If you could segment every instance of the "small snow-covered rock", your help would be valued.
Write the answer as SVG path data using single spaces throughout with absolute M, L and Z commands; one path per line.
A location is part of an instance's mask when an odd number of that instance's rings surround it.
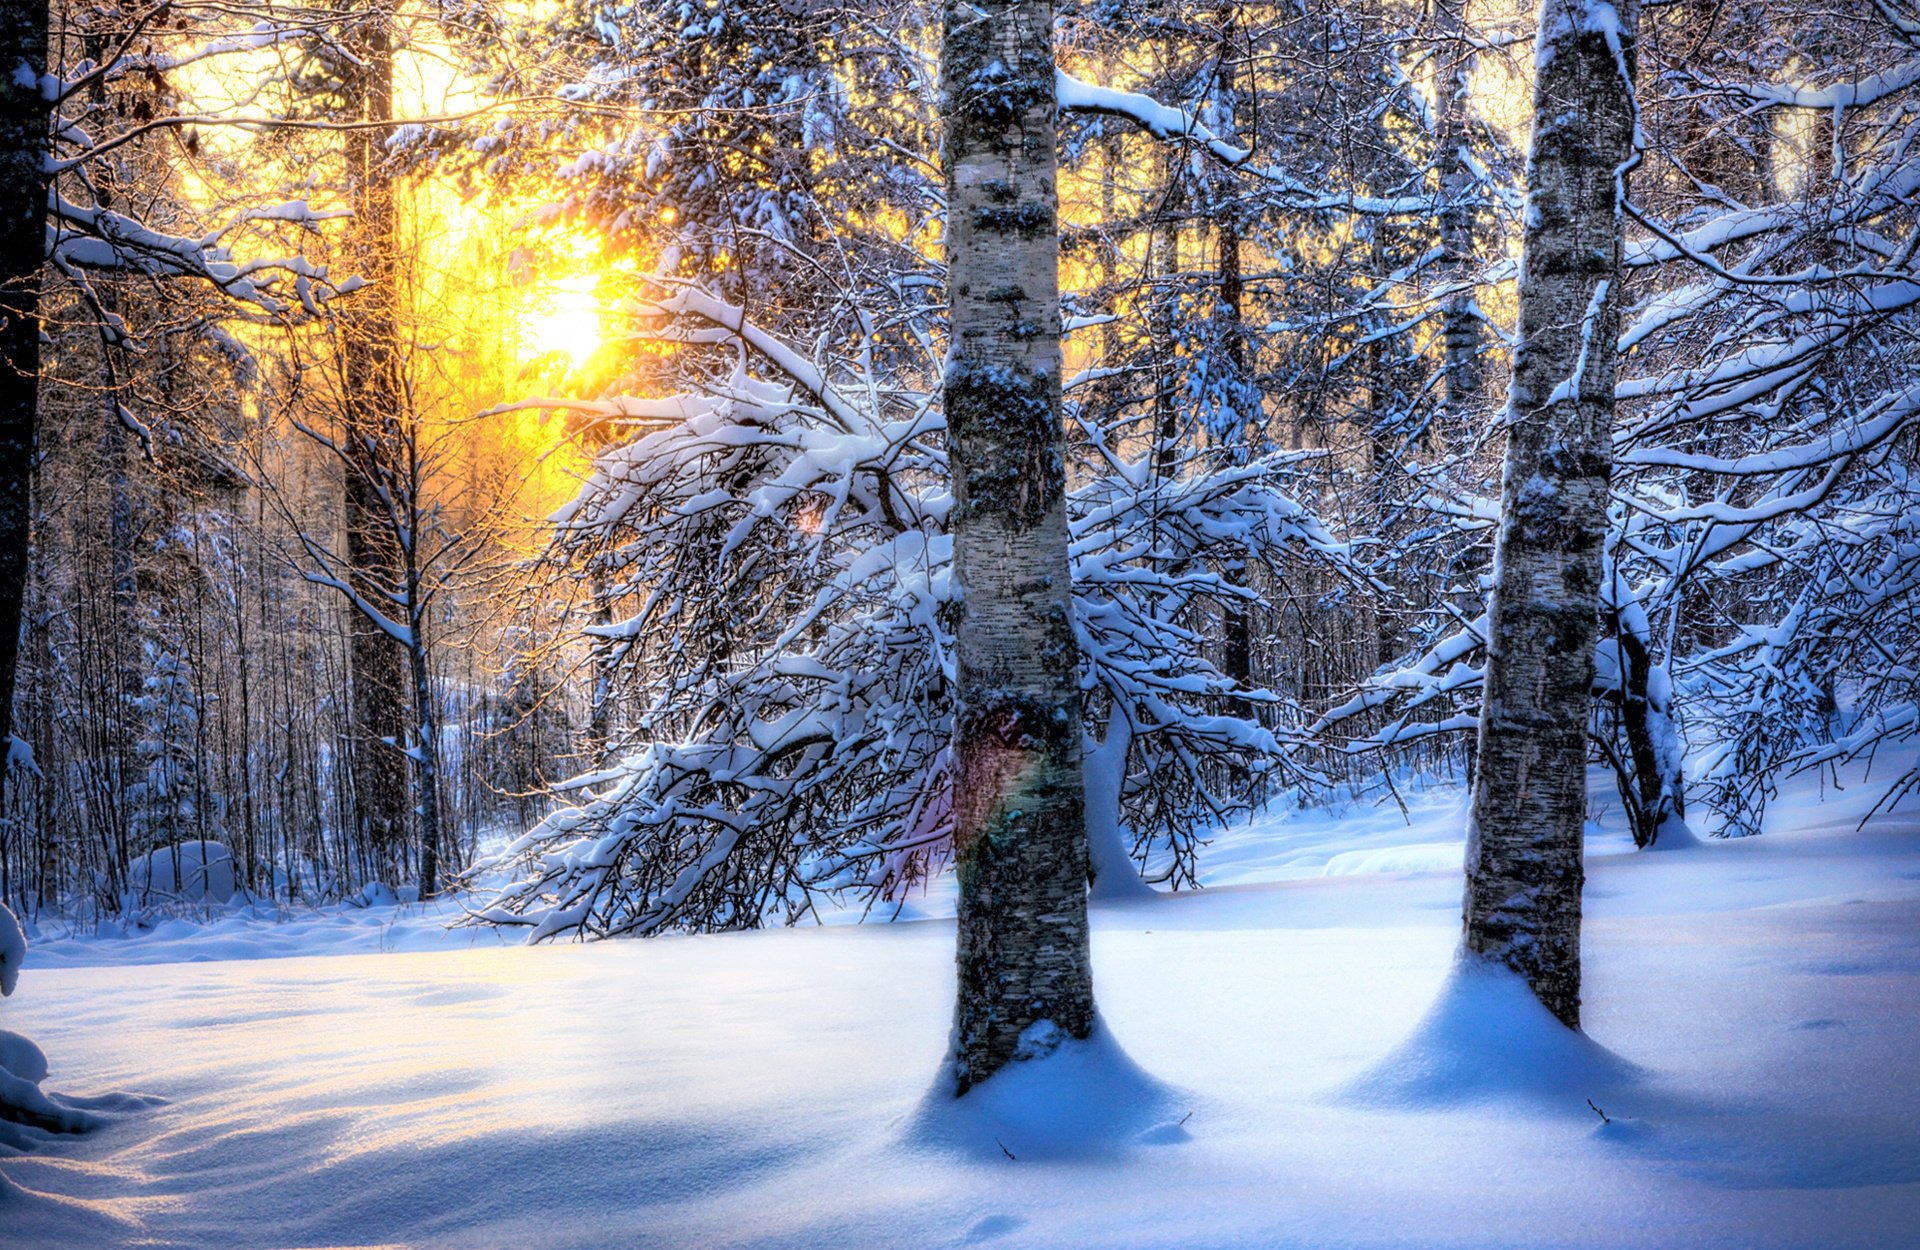
M 0 996 L 11 995 L 17 984 L 19 972 L 27 952 L 27 941 L 25 933 L 16 917 L 4 904 L 0 902 Z
M 234 856 L 224 844 L 214 841 L 193 840 L 158 848 L 133 860 L 129 866 L 128 880 L 136 894 L 174 897 L 187 902 L 210 902 L 223 904 L 232 900 L 237 888 Z

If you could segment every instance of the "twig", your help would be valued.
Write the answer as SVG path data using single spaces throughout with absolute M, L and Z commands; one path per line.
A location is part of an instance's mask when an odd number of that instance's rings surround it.
M 1603 1125 L 1612 1123 L 1610 1119 L 1594 1102 L 1590 1097 L 1586 1100 L 1588 1106 L 1595 1111 L 1602 1121 Z

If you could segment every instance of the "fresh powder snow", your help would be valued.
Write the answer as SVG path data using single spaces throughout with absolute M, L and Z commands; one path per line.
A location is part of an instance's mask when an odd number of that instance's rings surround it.
M 1406 816 L 1393 804 L 1279 813 L 1214 835 L 1208 889 L 1095 907 L 1094 951 L 1101 1029 L 991 1080 L 958 1106 L 936 1090 L 950 1007 L 953 939 L 943 883 L 913 906 L 919 921 L 528 948 L 445 925 L 455 906 L 341 907 L 285 922 L 237 913 L 129 937 L 44 936 L 6 1020 L 45 1049 L 57 1095 L 122 1096 L 97 1132 L 0 1150 L 0 1245 L 30 1247 L 531 1247 L 699 1246 L 1318 1247 L 1910 1247 L 1920 1222 L 1920 1056 L 1910 1038 L 1920 981 L 1920 816 L 1909 805 L 1855 827 L 1882 792 L 1852 772 L 1794 781 L 1769 809 L 1764 837 L 1707 841 L 1672 854 L 1637 855 L 1611 809 L 1589 830 L 1586 1039 L 1564 1032 L 1500 974 L 1452 968 L 1459 923 L 1461 795 L 1438 787 L 1410 793 Z

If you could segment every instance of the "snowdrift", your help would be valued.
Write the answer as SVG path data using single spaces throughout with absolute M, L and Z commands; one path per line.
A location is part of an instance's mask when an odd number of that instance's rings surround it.
M 1464 954 L 1458 957 L 1439 995 L 1415 1031 L 1377 1063 L 1339 1089 L 1336 1096 L 1354 1105 L 1416 1109 L 1493 1098 L 1520 1098 L 1542 1105 L 1589 1114 L 1584 1102 L 1641 1080 L 1641 1070 L 1578 1031 L 1567 1028 L 1538 1001 L 1521 977 L 1501 965 Z
M 1084 1041 L 1067 1038 L 1045 1020 L 1022 1035 L 1023 1049 L 1042 1053 L 1012 1063 L 959 1098 L 954 1097 L 952 1076 L 944 1070 L 921 1102 L 904 1139 L 912 1146 L 958 1152 L 978 1159 L 1039 1160 L 1092 1159 L 1114 1155 L 1138 1144 L 1172 1144 L 1188 1137 L 1177 1121 L 1182 1094 L 1147 1073 L 1124 1052 L 1102 1021 Z

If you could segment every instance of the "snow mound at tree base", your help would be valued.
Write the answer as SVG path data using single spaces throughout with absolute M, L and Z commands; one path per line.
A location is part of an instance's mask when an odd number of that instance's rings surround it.
M 1646 849 L 1650 851 L 1673 851 L 1699 848 L 1705 844 L 1682 817 L 1670 814 L 1661 823 L 1655 833 L 1655 839 Z
M 1414 1108 L 1513 1098 L 1590 1114 L 1585 1100 L 1642 1080 L 1644 1071 L 1575 1030 L 1569 1029 L 1541 1004 L 1521 977 L 1501 965 L 1476 958 L 1459 958 L 1438 998 L 1411 1035 L 1368 1070 L 1335 1090 L 1336 1101 L 1363 1107 Z
M 1125 1052 L 1098 1021 L 1088 1039 L 1049 1040 L 1039 1056 L 1013 1062 L 956 1099 L 952 1076 L 944 1069 L 916 1109 L 905 1137 L 910 1145 L 984 1159 L 1016 1162 L 1111 1157 L 1134 1146 L 1170 1145 L 1189 1138 L 1181 1120 L 1192 1109 L 1193 1100 L 1144 1071 Z

